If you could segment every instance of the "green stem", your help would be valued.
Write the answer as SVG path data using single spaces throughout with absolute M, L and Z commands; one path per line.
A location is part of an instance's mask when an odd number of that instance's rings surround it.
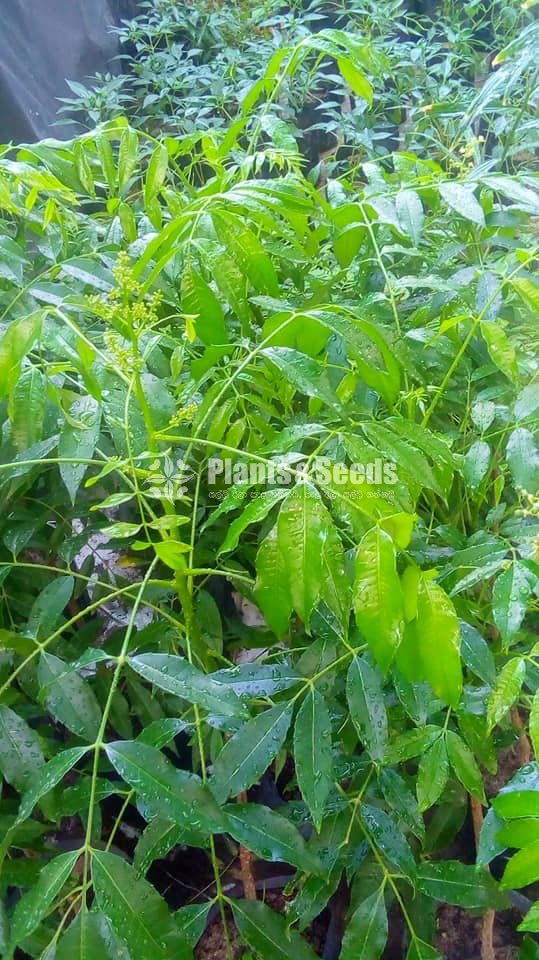
M 154 567 L 158 561 L 156 556 L 151 563 L 144 579 L 141 583 L 131 613 L 110 686 L 101 721 L 94 747 L 94 756 L 91 780 L 90 794 L 84 850 L 83 884 L 87 885 L 89 881 L 89 865 L 92 848 L 91 842 L 95 811 L 97 785 L 99 774 L 99 766 L 101 751 L 105 743 L 106 730 L 112 706 L 114 695 L 118 686 L 122 670 L 125 665 L 137 614 Z

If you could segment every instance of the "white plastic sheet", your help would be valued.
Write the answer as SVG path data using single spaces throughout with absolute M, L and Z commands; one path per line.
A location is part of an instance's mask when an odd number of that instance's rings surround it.
M 65 79 L 84 81 L 96 72 L 120 71 L 120 61 L 109 63 L 119 51 L 118 40 L 109 28 L 137 11 L 135 0 L 0 0 L 0 143 L 34 141 L 44 137 L 67 138 L 73 136 L 75 129 L 66 125 L 54 126 L 59 106 L 57 97 L 72 96 Z

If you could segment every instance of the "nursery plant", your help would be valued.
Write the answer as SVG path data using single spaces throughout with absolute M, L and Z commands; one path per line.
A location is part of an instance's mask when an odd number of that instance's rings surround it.
M 439 959 L 435 914 L 440 903 L 481 915 L 483 960 L 492 960 L 496 912 L 518 909 L 522 960 L 536 957 L 538 848 L 539 646 L 537 642 L 539 452 L 537 446 L 537 176 L 524 161 L 511 167 L 498 151 L 484 156 L 474 123 L 490 116 L 491 98 L 478 92 L 474 115 L 463 114 L 452 153 L 399 150 L 313 174 L 276 106 L 297 75 L 337 72 L 356 102 L 370 109 L 388 69 L 376 41 L 325 27 L 277 49 L 231 122 L 178 135 L 114 118 L 72 141 L 5 148 L 0 159 L 0 418 L 0 773 L 0 951 L 5 958 L 157 960 L 192 959 L 207 925 L 218 923 L 227 957 L 380 960 L 387 946 L 405 960 Z M 496 56 L 507 85 L 523 60 L 536 70 L 537 24 L 528 24 Z M 519 104 L 503 113 L 520 138 Z M 313 923 L 326 917 L 322 947 Z
M 249 5 L 239 0 L 225 3 L 196 0 L 188 5 L 151 0 L 140 4 L 140 14 L 116 28 L 122 52 L 118 60 L 123 73 L 97 76 L 85 83 L 70 83 L 72 96 L 62 98 L 61 120 L 77 121 L 85 128 L 128 113 L 133 124 L 152 133 L 191 134 L 206 130 L 225 130 L 241 116 L 250 90 L 260 77 L 261 65 L 270 64 L 284 46 L 291 46 L 328 27 L 336 27 L 369 41 L 368 69 L 376 76 L 376 97 L 371 100 L 353 94 L 348 79 L 326 61 L 322 70 L 310 59 L 283 79 L 271 110 L 288 128 L 288 138 L 295 137 L 312 166 L 320 163 L 323 171 L 349 173 L 354 164 L 404 148 L 458 166 L 462 151 L 472 151 L 476 163 L 495 154 L 498 168 L 512 171 L 532 162 L 538 143 L 536 108 L 538 81 L 536 47 L 518 36 L 527 25 L 533 25 L 533 3 L 471 0 L 465 3 L 407 3 L 402 0 L 298 0 L 284 5 L 274 0 Z M 507 63 L 494 60 L 503 47 Z

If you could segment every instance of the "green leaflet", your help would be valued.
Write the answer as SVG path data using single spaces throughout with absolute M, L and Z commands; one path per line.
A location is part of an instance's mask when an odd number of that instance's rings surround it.
M 109 140 L 103 135 L 96 137 L 96 145 L 97 151 L 105 179 L 111 195 L 114 192 L 116 183 L 116 172 L 112 150 Z
M 43 767 L 41 767 L 38 773 L 33 775 L 30 785 L 22 797 L 16 823 L 22 822 L 30 816 L 34 807 L 39 801 L 43 797 L 59 783 L 62 779 L 88 751 L 89 747 L 76 747 L 60 752 Z
M 204 252 L 207 258 L 205 263 L 209 266 L 214 281 L 220 292 L 240 320 L 243 334 L 248 335 L 252 321 L 252 312 L 247 296 L 248 283 L 234 259 L 229 256 L 220 245 L 205 240 L 204 245 Z
M 23 267 L 29 263 L 23 251 L 23 247 L 7 236 L 0 236 L 0 252 L 2 259 L 2 264 L 0 267 L 0 275 L 2 278 L 15 280 L 21 282 L 23 275 Z
M 94 260 L 84 257 L 77 257 L 62 264 L 62 272 L 69 278 L 73 278 L 80 281 L 84 286 L 88 286 L 95 291 L 99 291 L 106 292 L 110 291 L 113 285 L 112 278 L 110 271 Z
M 240 697 L 253 696 L 271 696 L 281 691 L 295 686 L 302 681 L 302 676 L 286 663 L 246 664 L 218 671 L 212 675 L 215 680 L 228 686 Z
M 74 151 L 77 174 L 84 189 L 90 196 L 95 196 L 95 184 L 90 163 L 87 156 L 84 148 L 84 144 L 79 141 L 75 144 Z
M 316 489 L 308 481 L 295 485 L 281 506 L 277 521 L 277 532 L 278 546 L 282 559 L 282 569 L 294 608 L 307 627 L 314 607 L 321 593 L 323 569 L 322 562 L 322 549 L 331 527 L 331 520 Z
M 415 938 L 410 945 L 408 952 L 406 956 L 406 960 L 442 960 L 442 957 L 440 953 L 430 945 L 421 940 Z
M 268 625 L 280 639 L 287 631 L 291 614 L 293 609 L 293 604 L 285 568 L 285 562 L 280 548 L 277 527 L 274 528 L 263 541 L 258 551 L 256 559 L 257 579 L 254 590 L 254 594 L 257 602 L 261 608 Z
M 490 446 L 485 441 L 476 441 L 467 452 L 464 459 L 463 468 L 464 476 L 469 487 L 475 491 L 480 485 L 488 470 L 491 458 L 491 453 Z
M 419 681 L 413 682 L 409 682 L 403 675 L 396 671 L 394 674 L 394 680 L 397 696 L 405 712 L 414 723 L 423 724 L 425 723 L 435 700 L 430 687 L 426 682 Z
M 174 913 L 174 919 L 180 931 L 192 946 L 195 947 L 203 933 L 207 923 L 208 917 L 211 907 L 211 903 L 186 905 Z
M 496 666 L 494 658 L 488 645 L 477 629 L 462 620 L 460 624 L 461 642 L 461 655 L 467 666 L 484 682 L 492 686 L 496 677 Z
M 330 716 L 324 699 L 314 686 L 310 686 L 297 715 L 294 730 L 294 762 L 299 787 L 313 819 L 316 829 L 320 831 L 327 798 L 333 783 L 332 733 Z
M 484 802 L 485 798 L 481 771 L 471 751 L 461 738 L 454 731 L 448 730 L 446 736 L 447 750 L 449 761 L 457 776 L 468 792 Z
M 503 300 L 500 289 L 499 280 L 494 274 L 487 270 L 483 270 L 480 274 L 477 285 L 476 292 L 475 307 L 481 319 L 481 328 L 483 332 L 483 325 L 494 324 L 498 317 Z M 487 335 L 483 334 L 488 346 L 488 344 L 493 342 L 487 331 Z M 496 362 L 496 358 L 490 350 L 492 359 Z
M 518 770 L 511 780 L 494 800 L 493 805 L 497 815 L 505 819 L 510 820 L 525 817 L 532 817 L 539 816 L 539 785 L 538 768 L 536 763 L 531 763 Z
M 389 747 L 386 758 L 390 764 L 400 763 L 423 754 L 428 746 L 438 739 L 441 732 L 440 728 L 433 725 L 428 725 L 408 731 L 396 737 Z
M 352 593 L 348 570 L 346 568 L 345 554 L 341 540 L 334 526 L 329 520 L 324 527 L 325 538 L 322 544 L 322 580 L 320 593 L 321 599 L 334 614 L 338 620 L 343 633 L 347 633 L 349 621 Z
M 519 931 L 526 931 L 535 932 L 539 931 L 539 901 L 529 910 L 521 924 L 518 926 Z
M 391 537 L 381 529 L 375 527 L 366 534 L 359 546 L 355 570 L 355 579 L 353 589 L 353 604 L 357 624 L 378 664 L 384 673 L 389 667 L 401 639 L 403 622 L 403 606 L 401 586 L 396 569 L 396 552 Z
M 486 718 L 469 713 L 462 713 L 458 720 L 459 727 L 463 736 L 479 763 L 483 765 L 488 771 L 494 773 L 497 768 L 497 760 L 494 740 L 493 736 L 488 734 L 487 727 Z
M 494 800 L 494 809 L 499 816 L 508 819 L 539 816 L 539 792 L 535 791 L 522 790 L 508 793 L 503 792 Z
M 524 659 L 517 657 L 507 662 L 497 677 L 496 682 L 488 701 L 487 710 L 487 718 L 489 729 L 493 728 L 503 717 L 519 696 L 526 670 Z
M 387 767 L 380 771 L 379 780 L 383 794 L 391 810 L 418 839 L 423 840 L 425 836 L 425 825 L 419 811 L 418 803 L 403 778 L 393 769 Z
M 439 798 L 446 785 L 449 773 L 449 764 L 445 739 L 443 736 L 439 736 L 425 751 L 421 757 L 419 764 L 416 788 L 420 812 L 424 811 L 431 807 Z
M 480 327 L 483 338 L 487 345 L 488 351 L 493 362 L 509 380 L 516 381 L 518 376 L 516 352 L 507 334 L 501 326 L 488 320 L 482 320 Z
M 81 425 L 76 427 L 72 422 L 66 422 L 60 436 L 58 448 L 59 459 L 88 460 L 92 459 L 99 436 L 101 412 L 99 405 L 95 399 L 87 396 L 81 398 L 73 403 L 70 410 L 70 417 Z M 60 463 L 59 468 L 62 479 L 74 504 L 79 487 L 87 470 L 87 464 L 82 463 Z
M 285 347 L 268 347 L 261 351 L 261 355 L 273 363 L 295 389 L 301 393 L 320 400 L 337 412 L 341 408 L 331 387 L 325 369 L 319 362 L 296 350 Z
M 458 619 L 450 599 L 440 587 L 424 577 L 420 583 L 418 597 L 417 619 L 414 623 L 416 647 L 418 653 L 422 678 L 428 681 L 436 694 L 455 707 L 459 702 L 462 686 L 462 669 L 460 659 L 460 635 Z
M 523 427 L 519 427 L 511 433 L 508 440 L 506 456 L 516 488 L 521 488 L 534 495 L 539 489 L 539 451 L 533 434 L 527 429 Z
M 518 561 L 513 563 L 502 573 L 497 577 L 493 591 L 492 604 L 494 621 L 500 632 L 504 641 L 507 645 L 519 629 L 525 616 L 532 589 L 531 579 L 528 570 Z
M 128 203 L 122 202 L 118 209 L 118 216 L 123 232 L 124 238 L 129 242 L 135 242 L 137 238 L 137 225 L 134 213 L 131 206 Z
M 228 740 L 215 761 L 210 785 L 219 802 L 223 802 L 230 796 L 236 796 L 256 782 L 272 761 L 282 746 L 291 723 L 292 709 L 288 704 L 281 704 L 265 711 L 245 724 Z
M 477 852 L 476 861 L 478 865 L 487 866 L 495 857 L 504 852 L 505 848 L 505 844 L 500 840 L 500 835 L 503 825 L 503 821 L 497 815 L 493 806 L 487 812 L 483 822 Z
M 410 565 L 406 567 L 401 576 L 401 584 L 403 596 L 403 606 L 405 619 L 407 623 L 414 621 L 417 616 L 418 594 L 419 586 L 421 578 L 421 572 L 418 567 Z
M 292 955 L 298 960 L 314 960 L 315 954 L 298 933 L 288 927 L 286 919 L 261 902 L 243 900 L 234 903 L 233 907 L 235 920 L 241 933 L 250 947 L 264 960 L 289 960 Z
M 484 868 L 468 866 L 456 861 L 438 861 L 422 864 L 417 870 L 417 888 L 428 896 L 458 906 L 478 909 L 495 908 L 505 903 L 505 898 L 498 890 L 496 882 Z
M 135 850 L 133 865 L 139 874 L 144 876 L 154 860 L 164 858 L 177 844 L 185 844 L 191 846 L 202 847 L 206 845 L 207 835 L 203 832 L 161 817 L 157 817 L 148 824 L 140 838 Z
M 184 313 L 192 317 L 197 336 L 206 344 L 219 344 L 228 342 L 223 310 L 214 292 L 191 261 L 189 259 L 183 268 L 181 289 L 182 307 Z
M 271 259 L 254 233 L 245 226 L 241 219 L 231 215 L 229 211 L 221 211 L 213 215 L 213 221 L 219 239 L 228 252 L 232 260 L 237 264 L 257 292 L 278 298 L 280 291 L 278 278 Z
M 537 197 L 535 193 L 522 185 L 519 181 L 512 177 L 501 174 L 495 174 L 484 178 L 485 184 L 495 190 L 499 190 L 503 194 L 513 201 L 521 205 L 523 209 L 537 210 Z M 514 278 L 512 284 L 518 289 L 520 288 L 521 278 Z M 497 63 L 502 62 L 498 54 Z
M 220 611 L 217 604 L 209 592 L 202 590 L 198 593 L 196 601 L 196 616 L 199 623 L 202 639 L 209 649 L 219 655 L 223 652 L 223 625 Z
M 417 447 L 406 435 L 402 437 L 397 435 L 397 430 L 392 423 L 393 430 L 380 423 L 367 423 L 363 425 L 363 431 L 377 450 L 382 452 L 389 460 L 395 462 L 397 466 L 397 476 L 415 484 L 419 483 L 420 485 L 441 493 L 442 489 L 435 472 L 421 448 Z M 411 434 L 417 444 L 417 427 L 415 433 Z M 428 437 L 421 437 L 421 444 L 424 445 Z M 436 451 L 432 450 L 431 455 Z
M 6 706 L 0 704 L 0 770 L 5 780 L 21 793 L 29 786 L 37 770 L 44 765 L 44 756 L 37 735 L 27 723 L 12 710 Z
M 149 205 L 156 196 L 164 183 L 168 169 L 168 152 L 163 144 L 158 144 L 155 148 L 149 162 L 144 189 L 145 193 L 145 204 Z
M 127 522 L 117 522 L 119 523 L 108 524 L 100 529 L 101 531 L 106 534 L 108 538 L 116 540 L 119 539 L 126 539 L 129 537 L 133 537 L 139 532 L 141 528 L 140 524 L 135 524 Z
M 196 774 L 174 768 L 155 748 L 139 742 L 119 741 L 106 746 L 107 755 L 115 768 L 137 793 L 143 804 L 148 819 L 159 816 L 173 821 L 187 830 L 209 835 L 222 829 L 223 820 L 220 810 L 211 793 Z
M 225 553 L 235 549 L 243 532 L 249 525 L 262 521 L 277 503 L 279 503 L 287 494 L 286 489 L 265 490 L 256 499 L 252 500 L 240 516 L 234 520 L 228 529 L 226 537 L 219 550 L 219 554 Z
M 475 756 L 478 762 L 482 765 L 490 772 L 495 773 L 497 766 L 497 760 L 494 742 L 494 738 L 488 734 L 486 720 L 485 716 L 478 716 L 471 713 L 461 713 L 458 719 L 458 724 L 463 737 Z
M 363 803 L 360 809 L 361 820 L 364 827 L 376 845 L 387 860 L 407 877 L 413 880 L 416 870 L 416 864 L 411 849 L 395 821 L 382 809 Z
M 358 658 L 354 658 L 348 671 L 346 693 L 352 719 L 362 740 L 374 761 L 382 761 L 384 757 L 388 738 L 388 723 L 384 700 L 383 686 L 378 671 L 369 665 L 368 661 Z
M 190 549 L 189 545 L 179 541 L 167 539 L 167 540 L 155 544 L 154 547 L 156 554 L 159 558 L 166 566 L 175 571 L 181 571 L 185 569 L 186 559 L 186 555 Z M 116 532 L 115 536 L 118 536 L 118 532 Z M 134 534 L 139 531 L 133 531 Z
M 136 168 L 138 160 L 138 133 L 128 126 L 123 132 L 121 137 L 118 158 L 118 183 L 121 194 L 128 185 L 131 178 Z
M 423 228 L 424 220 L 424 212 L 420 197 L 414 190 L 402 190 L 397 195 L 395 202 L 397 215 L 404 232 L 412 239 L 413 243 L 417 245 L 420 240 Z
M 483 542 L 456 552 L 450 562 L 446 565 L 439 581 L 445 583 L 446 578 L 451 578 L 451 596 L 458 596 L 478 583 L 484 581 L 504 567 L 507 554 L 506 548 L 495 538 L 485 537 Z
M 338 208 L 333 212 L 336 223 L 336 228 L 333 240 L 333 249 L 338 262 L 341 267 L 348 267 L 358 254 L 365 240 L 366 234 L 366 228 L 361 222 L 357 223 L 359 212 L 352 207 L 351 210 L 343 211 L 342 217 L 337 216 L 344 208 Z
M 88 682 L 80 677 L 78 673 L 66 671 L 66 666 L 62 660 L 47 653 L 41 653 L 38 671 L 38 677 L 43 692 L 43 696 L 48 708 L 57 721 L 63 724 L 72 732 L 83 739 L 92 743 L 96 740 L 102 719 L 101 709 L 93 691 Z
M 498 837 L 499 841 L 509 847 L 520 848 L 526 847 L 530 844 L 539 841 L 539 819 L 535 819 L 530 817 L 526 817 L 512 821 L 499 830 Z
M 277 148 L 286 151 L 299 155 L 298 146 L 292 128 L 277 116 L 269 114 L 261 114 L 260 121 L 263 130 L 270 136 L 273 143 Z
M 201 532 L 215 525 L 218 519 L 225 514 L 240 508 L 242 506 L 251 486 L 246 483 L 240 483 L 230 487 L 226 492 L 223 498 L 215 509 L 212 509 L 206 520 L 202 525 Z
M 37 883 L 19 900 L 15 909 L 11 925 L 9 947 L 9 953 L 37 928 L 67 881 L 79 856 L 79 850 L 59 855 L 42 868 Z
M 338 616 L 343 624 L 348 618 L 348 602 L 349 588 L 344 566 L 344 552 L 330 516 L 316 488 L 309 482 L 299 482 L 292 488 L 280 508 L 276 526 L 260 547 L 257 558 L 257 579 L 255 594 L 270 625 L 280 637 L 285 632 L 291 611 L 295 609 L 307 627 L 314 607 L 321 597 Z M 280 498 L 274 495 L 267 498 L 263 507 Z
M 523 420 L 535 414 L 539 409 L 539 380 L 525 386 L 520 392 L 515 403 L 515 415 L 518 420 Z
M 496 405 L 491 401 L 479 401 L 473 404 L 471 412 L 472 421 L 483 434 L 486 431 L 493 421 L 496 414 Z
M 21 362 L 40 335 L 45 312 L 41 310 L 18 319 L 11 323 L 0 339 L 0 396 L 4 397 L 8 395 L 16 383 L 19 375 Z
M 24 451 L 42 439 L 47 399 L 47 380 L 37 367 L 33 366 L 23 371 L 19 377 L 9 399 L 8 408 L 11 424 L 11 431 L 14 444 L 18 452 Z
M 534 312 L 536 312 L 539 308 L 539 289 L 535 283 L 524 277 L 514 277 L 510 282 L 528 308 Z
M 371 103 L 373 96 L 373 90 L 371 85 L 363 73 L 355 65 L 351 59 L 340 57 L 337 61 L 341 73 L 344 79 L 352 89 L 354 93 Z
M 352 915 L 344 936 L 341 954 L 341 960 L 379 960 L 384 950 L 388 934 L 388 920 L 384 897 L 384 884 L 362 902 Z
M 212 712 L 229 717 L 246 717 L 245 708 L 232 689 L 221 683 L 216 679 L 203 673 L 183 658 L 166 654 L 140 654 L 129 659 L 130 666 L 141 676 L 156 686 L 191 703 L 195 703 Z
M 305 319 L 322 325 L 343 340 L 350 358 L 357 368 L 362 379 L 382 396 L 390 408 L 398 395 L 401 379 L 401 368 L 382 328 L 364 317 L 346 309 L 323 306 L 305 314 Z M 374 348 L 379 355 L 379 360 L 370 359 Z
M 279 70 L 281 64 L 288 52 L 284 47 L 275 51 L 268 64 L 264 73 L 248 91 L 242 102 L 242 109 L 241 114 L 242 118 L 248 117 L 251 111 L 263 93 L 271 89 Z M 234 143 L 237 137 L 237 133 L 234 124 L 228 136 L 234 134 L 232 142 Z
M 73 593 L 74 579 L 70 576 L 58 577 L 45 587 L 36 599 L 30 611 L 25 633 L 37 639 L 44 639 L 52 632 L 57 625 Z
M 337 889 L 340 878 L 340 872 L 338 867 L 330 872 L 328 876 L 323 877 L 312 875 L 306 878 L 292 904 L 290 910 L 290 915 L 293 922 L 298 921 L 300 930 L 304 930 L 312 920 L 322 912 Z
M 186 729 L 188 725 L 182 719 L 172 718 L 163 718 L 150 723 L 142 730 L 137 739 L 146 744 L 159 749 L 169 743 L 173 738 Z
M 321 874 L 323 869 L 321 863 L 309 850 L 297 828 L 284 817 L 262 805 L 252 803 L 228 805 L 223 808 L 227 824 L 227 830 L 238 842 L 265 860 L 272 862 L 284 862 L 289 863 L 308 873 Z
M 485 220 L 483 211 L 473 192 L 473 187 L 467 187 L 455 182 L 448 182 L 440 184 L 438 188 L 441 196 L 448 206 L 454 210 L 461 216 L 479 226 L 484 226 Z
M 113 955 L 107 948 L 107 944 L 104 933 L 104 918 L 99 912 L 82 908 L 59 941 L 56 954 L 57 960 L 104 960 L 112 960 Z
M 191 956 L 189 944 L 176 926 L 165 902 L 148 882 L 138 877 L 132 867 L 118 856 L 103 852 L 94 852 L 92 859 L 92 875 L 97 904 L 110 923 L 115 932 L 127 945 L 131 953 L 141 960 L 169 960 L 171 951 L 182 951 L 181 956 L 187 959 Z
M 416 448 L 428 458 L 436 487 L 444 497 L 448 496 L 457 464 L 457 460 L 445 439 L 427 428 L 408 420 L 392 418 L 388 423 L 394 433 L 408 441 L 410 447 Z M 404 452 L 402 446 L 397 453 L 400 457 Z M 421 479 L 425 483 L 423 473 Z M 429 483 L 432 481 L 429 473 Z

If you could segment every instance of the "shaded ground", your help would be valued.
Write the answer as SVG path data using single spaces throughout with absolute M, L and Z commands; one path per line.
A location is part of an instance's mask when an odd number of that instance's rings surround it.
M 473 916 L 461 909 L 443 904 L 438 913 L 438 933 L 436 945 L 443 957 L 449 960 L 480 960 L 482 918 Z M 515 960 L 518 952 L 517 946 L 522 937 L 515 931 L 522 918 L 516 911 L 505 911 L 496 915 L 494 930 L 494 938 L 495 960 Z

